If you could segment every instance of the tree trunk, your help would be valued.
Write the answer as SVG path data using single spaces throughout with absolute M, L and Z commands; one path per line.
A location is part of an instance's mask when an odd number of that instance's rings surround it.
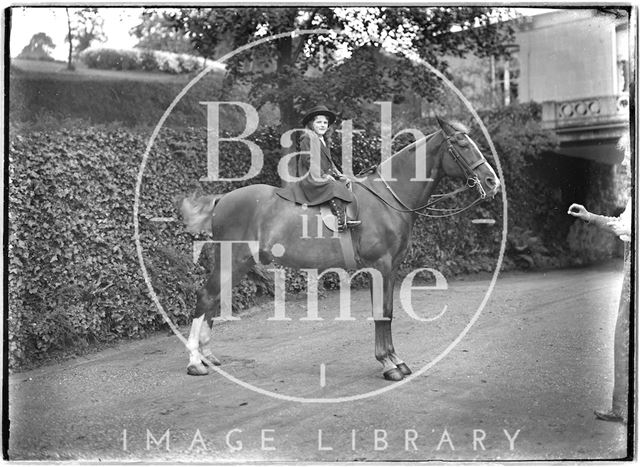
M 68 58 L 67 69 L 70 70 L 75 70 L 75 68 L 72 63 L 72 48 L 73 50 L 72 42 L 72 33 L 70 17 L 68 8 L 65 8 L 66 13 L 68 22 L 68 37 L 69 47 Z
M 292 41 L 290 37 L 286 37 L 277 41 L 277 48 L 278 52 L 276 66 L 276 70 L 279 95 L 277 102 L 280 114 L 280 120 L 279 131 L 283 133 L 299 125 L 297 121 L 297 116 L 294 105 L 294 98 L 288 91 L 291 83 L 290 76 L 292 64 Z M 294 143 L 294 147 L 282 147 L 280 151 L 280 158 L 297 150 Z M 291 159 L 288 168 L 290 174 L 295 175 L 296 159 Z M 280 184 L 285 188 L 289 183 L 282 179 Z
M 278 100 L 278 105 L 280 113 L 280 127 L 283 132 L 288 130 L 296 126 L 297 122 L 293 96 L 286 92 L 291 84 L 289 77 L 291 72 L 292 62 L 292 40 L 289 36 L 278 40 L 277 46 L 278 53 L 276 73 L 278 78 L 278 86 L 280 93 Z
M 280 112 L 281 126 L 285 131 L 300 125 L 297 119 L 297 114 L 295 110 L 293 98 L 292 96 L 285 96 L 280 98 L 278 104 Z

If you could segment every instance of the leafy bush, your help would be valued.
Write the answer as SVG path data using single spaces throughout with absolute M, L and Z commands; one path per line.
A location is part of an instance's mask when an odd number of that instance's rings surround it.
M 80 55 L 81 60 L 90 68 L 121 70 L 133 70 L 156 71 L 174 74 L 191 73 L 202 68 L 202 59 L 188 54 L 179 54 L 168 52 L 145 49 L 123 49 L 101 48 L 91 48 L 83 51 Z
M 149 50 L 143 50 L 140 55 L 140 68 L 145 71 L 150 71 L 148 72 L 156 71 L 160 69 L 156 58 L 156 54 Z
M 73 130 L 37 131 L 11 134 L 9 160 L 9 336 L 10 360 L 13 367 L 45 358 L 53 352 L 126 337 L 138 337 L 164 326 L 163 320 L 147 297 L 147 289 L 141 277 L 133 236 L 132 210 L 137 172 L 148 138 L 147 132 L 116 129 L 78 128 Z M 166 130 L 159 137 L 145 175 L 139 218 L 146 265 L 153 285 L 171 318 L 179 325 L 188 323 L 195 304 L 195 292 L 205 280 L 208 256 L 203 254 L 199 267 L 191 263 L 192 235 L 185 232 L 181 223 L 166 224 L 151 222 L 153 216 L 176 216 L 174 197 L 195 189 L 212 191 L 212 187 L 196 182 L 206 170 L 206 130 Z M 255 301 L 256 285 L 244 280 L 235 290 L 234 309 L 246 308 Z M 222 173 L 237 173 L 248 168 L 226 156 L 221 162 Z M 265 149 L 278 140 L 270 128 L 254 139 Z M 274 178 L 265 175 L 256 181 L 274 183 Z M 219 191 L 230 190 L 237 185 L 221 184 Z
M 549 154 L 557 144 L 556 135 L 542 129 L 539 123 L 541 109 L 538 104 L 530 103 L 522 105 L 515 105 L 481 115 L 492 137 L 503 167 L 509 202 L 508 209 L 509 229 L 512 239 L 528 231 L 528 242 L 536 267 L 555 267 L 586 264 L 608 258 L 615 254 L 620 242 L 616 245 L 615 238 L 566 214 L 569 205 L 575 202 L 584 203 L 594 212 L 612 215 L 616 206 L 624 207 L 624 199 L 619 198 L 624 189 L 625 174 L 613 175 L 612 166 L 591 161 Z M 513 258 L 507 256 L 507 262 L 510 266 Z
M 133 50 L 122 50 L 103 48 L 98 49 L 87 49 L 80 54 L 81 60 L 90 68 L 121 70 L 130 70 L 141 69 L 138 65 L 140 62 L 140 52 Z
M 41 51 L 22 51 L 16 58 L 25 60 L 48 61 L 54 61 L 56 60 L 45 52 Z

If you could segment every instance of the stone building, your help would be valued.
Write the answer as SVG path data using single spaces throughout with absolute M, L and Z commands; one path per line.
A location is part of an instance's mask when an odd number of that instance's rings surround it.
M 477 57 L 449 60 L 455 83 L 477 108 L 485 109 L 532 101 L 542 105 L 542 127 L 556 132 L 560 145 L 551 153 L 545 155 L 543 162 L 549 178 L 555 178 L 565 204 L 571 201 L 583 203 L 592 211 L 615 216 L 623 209 L 630 194 L 631 169 L 621 163 L 624 153 L 620 143 L 624 140 L 629 141 L 630 121 L 630 89 L 634 82 L 635 65 L 632 61 L 635 37 L 630 32 L 629 10 L 595 9 L 564 9 L 522 18 L 515 22 L 515 41 L 509 47 L 509 58 Z M 579 221 L 570 226 L 567 238 L 570 245 L 581 250 L 592 250 L 594 259 L 604 252 L 621 248 L 612 236 L 605 236 Z
M 515 22 L 515 41 L 509 46 L 510 58 L 484 57 L 449 58 L 455 83 L 478 109 L 493 108 L 518 102 L 523 103 L 532 101 L 542 104 L 544 128 L 555 130 L 560 139 L 559 154 L 595 160 L 609 164 L 619 163 L 623 154 L 616 146 L 619 139 L 628 129 L 630 113 L 629 92 L 631 74 L 629 22 L 631 22 L 626 10 L 571 9 L 554 11 L 522 18 Z

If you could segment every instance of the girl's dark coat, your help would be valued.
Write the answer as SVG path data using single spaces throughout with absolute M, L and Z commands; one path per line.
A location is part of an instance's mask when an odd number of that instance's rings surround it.
M 348 202 L 353 201 L 353 195 L 347 188 L 343 181 L 326 179 L 320 179 L 323 175 L 328 174 L 333 175 L 339 173 L 331 158 L 329 146 L 320 142 L 320 167 L 310 167 L 311 155 L 310 157 L 311 143 L 310 136 L 305 133 L 299 140 L 299 150 L 304 153 L 297 155 L 297 176 L 308 173 L 300 182 L 288 184 L 290 185 L 275 192 L 283 198 L 299 204 L 306 204 L 310 206 L 319 205 L 327 202 L 333 198 L 338 198 Z

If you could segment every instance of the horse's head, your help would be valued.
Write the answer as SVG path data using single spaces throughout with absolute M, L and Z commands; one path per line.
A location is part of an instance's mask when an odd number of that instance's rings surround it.
M 436 117 L 445 138 L 445 145 L 447 152 L 442 159 L 442 166 L 445 173 L 450 176 L 466 179 L 468 185 L 478 189 L 482 197 L 488 196 L 493 197 L 498 193 L 500 185 L 498 177 L 481 152 L 475 142 L 471 139 L 462 125 L 448 122 Z

